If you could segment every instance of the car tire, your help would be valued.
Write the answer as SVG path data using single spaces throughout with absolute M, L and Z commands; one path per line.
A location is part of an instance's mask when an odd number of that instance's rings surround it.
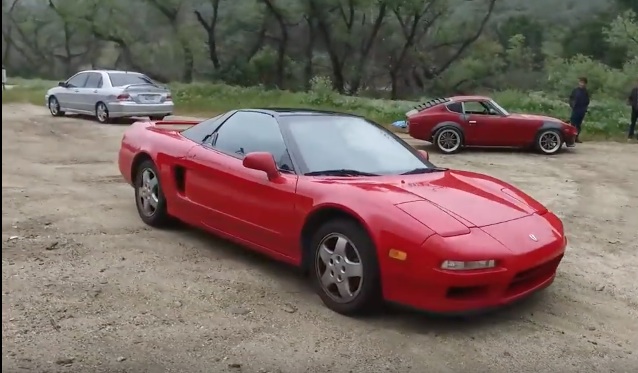
M 102 124 L 107 124 L 111 122 L 111 120 L 107 106 L 103 102 L 99 102 L 96 104 L 95 111 L 95 116 L 97 121 Z
M 167 211 L 167 205 L 165 197 L 162 190 L 158 171 L 154 163 L 150 160 L 145 160 L 137 168 L 135 175 L 134 185 L 135 191 L 135 201 L 139 216 L 143 222 L 150 226 L 159 228 L 168 226 L 172 220 Z
M 157 116 L 149 116 L 149 119 L 152 121 L 160 121 L 164 120 L 165 116 L 166 115 L 161 115 Z
M 357 222 L 347 219 L 335 219 L 324 224 L 314 234 L 311 242 L 312 258 L 311 277 L 315 288 L 322 301 L 329 309 L 344 315 L 359 315 L 377 310 L 381 302 L 380 274 L 376 249 L 372 240 L 364 229 Z
M 453 154 L 458 152 L 462 149 L 464 140 L 463 135 L 461 131 L 455 127 L 451 126 L 447 126 L 440 129 L 436 132 L 433 140 L 434 144 L 438 150 L 442 153 L 447 154 Z
M 60 106 L 58 101 L 56 97 L 55 96 L 51 96 L 48 100 L 48 105 L 50 112 L 52 116 L 57 117 L 64 116 L 65 112 L 60 109 Z
M 564 142 L 563 137 L 559 131 L 555 129 L 549 129 L 547 130 L 543 130 L 539 132 L 535 140 L 535 146 L 538 151 L 543 154 L 547 155 L 551 155 L 556 154 L 561 151 Z

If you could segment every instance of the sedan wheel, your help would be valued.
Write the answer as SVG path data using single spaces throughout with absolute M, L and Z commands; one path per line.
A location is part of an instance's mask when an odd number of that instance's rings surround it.
M 554 154 L 560 151 L 562 147 L 563 143 L 562 137 L 558 131 L 554 130 L 548 130 L 539 134 L 537 142 L 537 146 L 538 150 L 545 154 L 549 155 Z
M 53 96 L 49 98 L 48 106 L 52 116 L 62 116 L 65 114 L 61 109 L 58 101 L 56 97 Z
M 312 277 L 319 295 L 326 306 L 336 312 L 347 315 L 351 315 L 374 311 L 381 300 L 380 277 L 376 248 L 366 231 L 355 221 L 348 219 L 336 219 L 326 223 L 318 229 L 312 237 L 311 247 L 313 251 L 312 264 Z
M 440 151 L 447 154 L 451 154 L 459 151 L 462 145 L 462 135 L 458 129 L 454 128 L 444 128 L 437 133 L 435 137 L 435 144 Z
M 100 102 L 99 102 L 96 107 L 96 117 L 98 122 L 101 123 L 106 124 L 104 123 L 109 123 L 110 119 L 108 109 L 104 103 Z

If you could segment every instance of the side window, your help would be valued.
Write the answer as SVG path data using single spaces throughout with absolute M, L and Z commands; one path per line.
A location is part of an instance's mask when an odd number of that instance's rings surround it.
M 88 88 L 100 88 L 102 79 L 102 77 L 100 73 L 89 73 L 89 76 L 86 82 L 85 87 Z
M 489 115 L 490 113 L 488 107 L 487 107 L 482 103 L 478 101 L 468 101 L 463 103 L 464 111 L 466 114 L 470 114 Z
M 89 75 L 88 73 L 80 73 L 70 78 L 67 83 L 70 87 L 81 88 L 85 86 L 87 79 Z
M 456 113 L 463 114 L 463 108 L 462 103 L 458 102 L 454 102 L 447 105 L 447 109 L 452 112 Z
M 268 152 L 272 154 L 278 166 L 281 170 L 293 170 L 292 164 L 277 122 L 272 116 L 266 114 L 254 112 L 237 112 L 222 124 L 214 137 L 213 147 L 225 153 L 241 158 L 251 152 Z

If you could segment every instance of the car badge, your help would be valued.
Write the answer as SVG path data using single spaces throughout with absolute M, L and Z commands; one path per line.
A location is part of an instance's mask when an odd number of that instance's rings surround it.
M 530 234 L 529 237 L 530 239 L 536 242 L 538 241 L 537 237 L 533 234 Z

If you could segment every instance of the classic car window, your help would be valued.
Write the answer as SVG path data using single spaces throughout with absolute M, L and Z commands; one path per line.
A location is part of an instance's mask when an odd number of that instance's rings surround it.
M 86 88 L 101 88 L 102 82 L 102 77 L 100 73 L 98 73 L 92 72 L 94 73 L 90 73 L 85 85 Z
M 212 139 L 212 135 L 215 131 L 221 124 L 227 118 L 232 114 L 232 112 L 228 112 L 203 121 L 196 125 L 185 130 L 181 132 L 182 136 L 183 136 L 199 144 L 201 144 Z
M 463 114 L 463 107 L 461 103 L 459 102 L 454 102 L 447 105 L 447 109 L 452 112 Z
M 69 87 L 77 88 L 81 88 L 85 86 L 87 79 L 89 75 L 88 73 L 79 73 L 68 80 L 67 83 Z
M 363 118 L 347 116 L 327 115 L 300 115 L 296 116 L 285 116 L 280 119 L 291 139 L 305 167 L 304 174 L 326 170 L 334 170 L 345 169 L 382 175 L 399 174 L 415 169 L 422 169 L 435 168 L 433 164 L 422 160 L 413 149 L 387 130 Z
M 489 115 L 496 115 L 493 109 L 487 104 L 480 101 L 468 101 L 463 103 L 464 111 L 466 114 Z
M 272 116 L 263 113 L 247 111 L 237 112 L 224 122 L 215 134 L 212 146 L 216 149 L 233 156 L 240 158 L 251 152 L 268 152 L 272 154 L 278 166 L 282 170 L 293 171 L 293 166 L 286 147 L 277 122 Z
M 153 80 L 144 75 L 139 73 L 121 72 L 112 72 L 107 74 L 111 81 L 111 86 L 116 87 L 124 86 L 134 84 L 145 84 L 158 85 Z

